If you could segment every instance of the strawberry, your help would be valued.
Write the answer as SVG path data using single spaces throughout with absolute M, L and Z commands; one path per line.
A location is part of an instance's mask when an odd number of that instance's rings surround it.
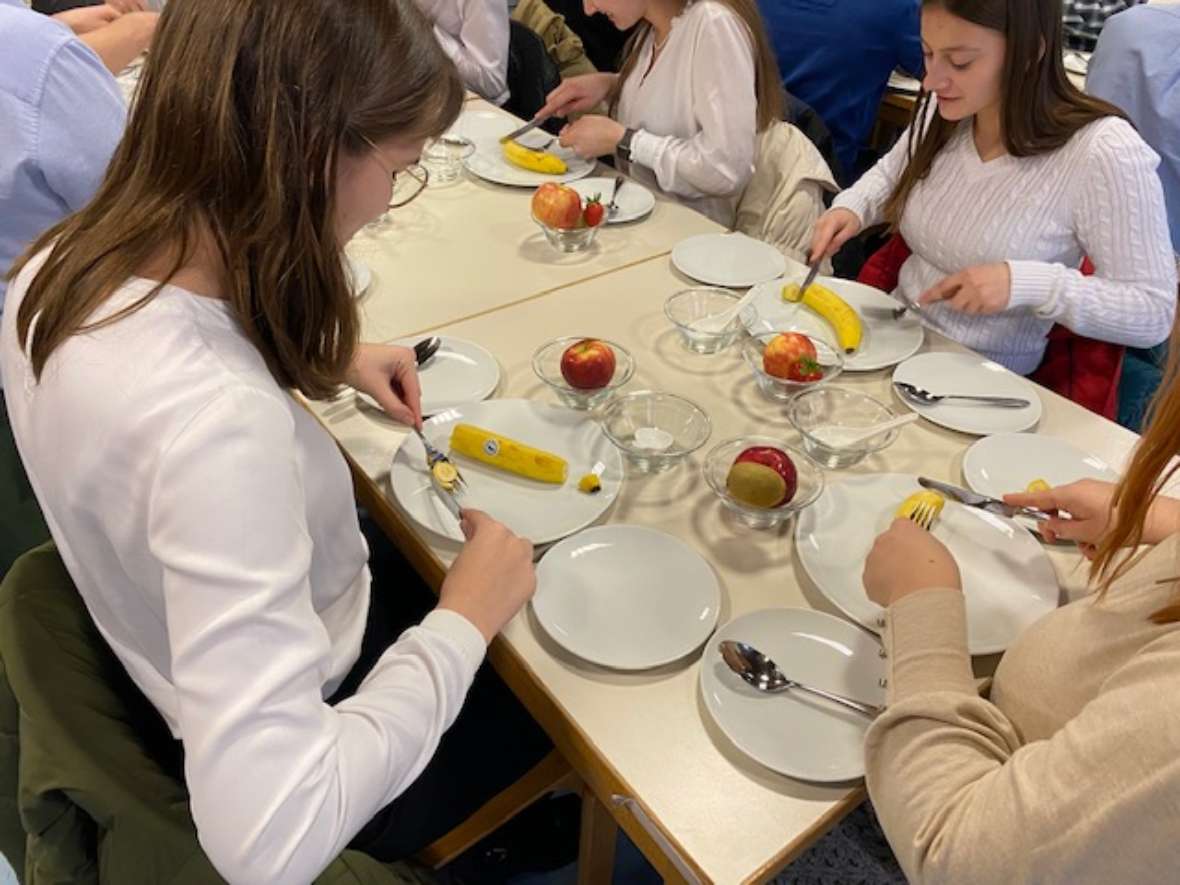
M 824 375 L 822 368 L 816 359 L 804 356 L 790 365 L 788 373 L 788 379 L 793 382 L 806 383 L 814 382 L 822 379 Z
M 588 227 L 595 227 L 602 223 L 605 212 L 605 208 L 601 202 L 600 196 L 595 196 L 587 201 L 583 210 L 583 219 Z

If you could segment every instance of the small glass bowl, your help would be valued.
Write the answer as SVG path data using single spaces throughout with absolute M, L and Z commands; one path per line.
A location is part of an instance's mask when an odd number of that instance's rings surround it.
M 601 225 L 563 229 L 551 227 L 538 219 L 534 215 L 533 220 L 541 229 L 551 246 L 563 253 L 574 253 L 587 250 L 593 242 Z
M 753 528 L 761 529 L 774 527 L 788 520 L 795 514 L 815 502 L 824 489 L 824 476 L 822 467 L 801 451 L 774 438 L 750 435 L 724 441 L 713 448 L 706 457 L 703 469 L 706 480 L 726 508 L 734 512 L 743 523 Z M 733 497 L 727 489 L 727 476 L 737 457 L 749 447 L 773 447 L 789 455 L 796 469 L 797 483 L 795 495 L 785 504 L 772 508 L 760 508 L 745 503 Z
M 752 336 L 744 342 L 742 349 L 743 356 L 750 367 L 760 390 L 769 399 L 782 402 L 790 401 L 799 392 L 829 383 L 841 374 L 844 364 L 843 356 L 837 348 L 823 340 L 807 336 L 816 349 L 816 360 L 824 373 L 822 378 L 812 382 L 798 382 L 771 375 L 763 370 L 763 352 L 768 343 L 781 332 L 769 332 Z
M 720 332 L 704 331 L 696 329 L 694 324 L 701 320 L 715 316 L 733 308 L 742 296 L 738 293 L 725 289 L 710 287 L 696 287 L 679 291 L 667 298 L 664 305 L 665 315 L 679 331 L 684 345 L 691 351 L 702 354 L 716 353 L 732 344 L 741 333 L 740 320 L 736 315 L 732 322 Z
M 889 407 L 875 398 L 847 388 L 823 386 L 800 392 L 787 407 L 787 418 L 802 437 L 804 450 L 827 469 L 840 469 L 850 467 L 864 460 L 867 456 L 891 445 L 900 436 L 901 428 L 896 428 L 851 446 L 839 446 L 823 441 L 822 430 L 831 427 L 859 430 L 883 423 L 896 417 Z
M 429 171 L 429 187 L 447 186 L 455 183 L 462 177 L 465 160 L 475 152 L 475 144 L 465 137 L 449 134 L 444 134 L 438 138 L 428 142 L 422 152 L 420 161 Z
M 638 391 L 620 396 L 606 408 L 602 423 L 604 433 L 640 472 L 652 473 L 667 470 L 705 444 L 711 434 L 711 421 L 702 409 L 687 399 L 667 393 L 648 391 Z
M 532 364 L 534 371 L 539 378 L 555 391 L 560 401 L 568 407 L 580 410 L 592 409 L 608 399 L 633 376 L 634 361 L 629 351 L 617 343 L 602 338 L 597 339 L 611 348 L 615 357 L 615 369 L 613 377 L 604 387 L 592 389 L 581 389 L 573 387 L 566 382 L 561 371 L 561 361 L 566 348 L 578 342 L 587 340 L 589 336 L 567 336 L 552 340 L 538 349 L 533 355 Z

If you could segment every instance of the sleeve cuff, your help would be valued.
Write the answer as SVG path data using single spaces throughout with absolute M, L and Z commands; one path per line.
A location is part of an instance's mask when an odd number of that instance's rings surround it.
M 630 150 L 631 161 L 644 166 L 650 169 L 654 169 L 659 156 L 663 149 L 666 137 L 658 136 L 645 130 L 639 129 L 633 134 Z
M 465 667 L 468 685 L 484 659 L 487 645 L 482 634 L 466 617 L 450 609 L 435 608 L 420 623 L 421 628 L 447 639 L 461 654 Z
M 949 589 L 930 589 L 910 594 L 887 609 L 884 639 L 890 666 L 888 702 L 893 704 L 913 695 L 941 691 L 977 694 L 967 647 L 966 607 L 962 592 Z
M 1029 307 L 1044 316 L 1049 317 L 1056 300 L 1057 287 L 1063 267 L 1045 262 L 1021 260 L 1008 260 L 1011 279 L 1009 308 Z

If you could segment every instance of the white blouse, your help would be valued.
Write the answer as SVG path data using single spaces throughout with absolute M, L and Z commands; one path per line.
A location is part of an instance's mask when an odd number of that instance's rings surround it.
M 228 882 L 261 885 L 312 881 L 371 817 L 415 780 L 457 714 L 486 649 L 480 632 L 454 611 L 436 609 L 386 651 L 355 695 L 332 708 L 324 703 L 357 660 L 370 601 L 368 552 L 357 521 L 350 474 L 334 441 L 308 412 L 278 386 L 224 303 L 168 286 L 143 309 L 106 327 L 70 337 L 50 358 L 38 383 L 15 334 L 18 309 L 39 258 L 12 283 L 0 333 L 0 355 L 12 428 L 32 485 L 66 566 L 101 634 L 185 747 L 185 776 L 201 846 Z M 103 316 L 145 294 L 155 284 L 133 278 L 95 316 Z
M 1111 116 L 1080 129 L 1061 149 L 1033 157 L 1002 156 L 985 163 L 979 158 L 969 121 L 961 124 L 934 163 L 928 177 L 913 188 L 901 217 L 900 232 L 913 253 L 901 268 L 898 289 L 907 299 L 915 299 L 947 276 L 977 265 L 1007 261 L 1011 274 L 1010 308 L 996 315 L 968 315 L 941 304 L 924 309 L 927 325 L 1021 374 L 1030 374 L 1041 363 L 1050 329 L 1057 322 L 1083 336 L 1136 347 L 1154 346 L 1169 337 L 1176 308 L 1177 281 L 1156 155 L 1127 122 Z M 853 211 L 866 227 L 876 224 L 907 163 L 908 128 L 891 151 L 833 204 Z M 1084 255 L 1093 261 L 1097 273 L 1085 277 L 1079 270 Z
M 465 85 L 474 92 L 497 105 L 503 105 L 509 98 L 507 79 L 509 48 L 509 12 L 505 0 L 416 0 L 417 5 L 433 23 L 436 39 L 456 66 Z
M 638 62 L 622 88 L 615 117 L 625 126 L 636 130 L 631 146 L 631 172 L 639 181 L 673 195 L 726 227 L 733 225 L 738 199 L 753 174 L 757 134 L 757 103 L 753 42 L 744 22 L 724 4 L 711 0 L 695 0 L 673 21 L 670 33 L 653 66 L 654 32 L 650 32 L 639 49 Z

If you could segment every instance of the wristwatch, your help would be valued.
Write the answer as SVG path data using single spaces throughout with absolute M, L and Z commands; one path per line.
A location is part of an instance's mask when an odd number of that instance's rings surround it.
M 632 140 L 636 132 L 634 128 L 626 128 L 624 133 L 617 146 L 617 151 L 621 158 L 627 162 L 631 162 L 631 146 Z

